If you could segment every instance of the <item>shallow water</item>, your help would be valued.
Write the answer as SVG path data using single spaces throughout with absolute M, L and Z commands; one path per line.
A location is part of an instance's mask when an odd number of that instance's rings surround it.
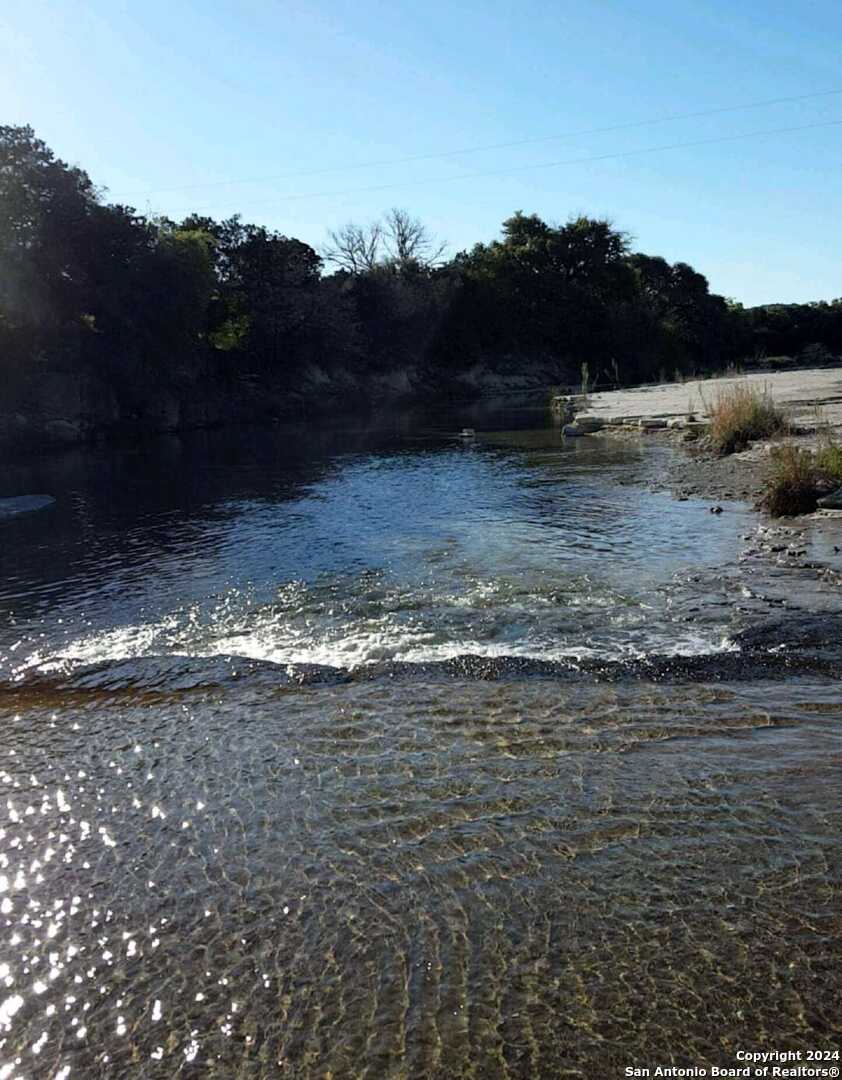
M 489 433 L 471 443 L 438 435 L 384 438 L 375 450 L 307 456 L 287 465 L 283 457 L 291 439 L 262 437 L 250 454 L 219 436 L 204 457 L 195 441 L 170 461 L 149 451 L 119 461 L 82 459 L 58 508 L 5 525 L 1 603 L 21 633 L 0 652 L 0 670 L 13 675 L 37 664 L 177 652 L 188 655 L 226 653 L 284 662 L 313 662 L 352 667 L 376 660 L 432 660 L 465 653 L 556 658 L 581 655 L 620 657 L 654 651 L 693 652 L 722 647 L 728 613 L 708 626 L 693 625 L 673 611 L 675 577 L 718 567 L 732 557 L 748 516 L 740 508 L 716 518 L 698 501 L 677 502 L 642 485 L 662 464 L 658 456 L 603 443 L 562 445 L 555 428 Z M 640 473 L 640 485 L 621 485 L 631 469 Z M 49 475 L 28 482 L 51 483 Z
M 738 629 L 781 611 L 781 581 L 739 559 L 756 517 L 737 503 L 717 517 L 700 501 L 677 502 L 649 490 L 671 451 L 592 440 L 564 446 L 539 412 L 490 417 L 474 443 L 433 427 L 199 436 L 128 451 L 75 453 L 9 470 L 9 494 L 50 491 L 57 506 L 0 526 L 0 711 L 4 727 L 0 780 L 6 817 L 0 829 L 0 1076 L 613 1077 L 627 1065 L 733 1063 L 736 1049 L 831 1047 L 840 1034 L 840 696 L 834 660 L 776 670 L 777 643 L 753 659 L 739 654 Z

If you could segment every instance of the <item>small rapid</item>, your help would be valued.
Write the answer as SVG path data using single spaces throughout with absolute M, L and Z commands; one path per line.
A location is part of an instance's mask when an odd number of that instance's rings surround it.
M 255 477 L 233 471 L 225 497 L 180 510 L 156 506 L 158 492 L 132 506 L 108 504 L 94 486 L 65 500 L 53 516 L 58 526 L 28 551 L 25 531 L 40 529 L 35 519 L 7 527 L 0 600 L 11 624 L 0 640 L 0 671 L 8 677 L 36 667 L 173 653 L 192 656 L 229 654 L 281 663 L 313 663 L 349 668 L 386 661 L 429 662 L 469 654 L 491 657 L 636 659 L 651 653 L 685 655 L 727 650 L 730 612 L 707 601 L 722 588 L 715 576 L 718 564 L 733 562 L 748 516 L 740 506 L 715 519 L 697 499 L 678 502 L 645 488 L 646 471 L 658 466 L 637 452 L 607 446 L 571 450 L 552 430 L 499 433 L 469 446 L 390 446 L 376 453 L 341 455 L 313 465 L 317 475 L 294 482 L 280 470 L 259 478 L 261 492 L 249 491 Z M 640 484 L 621 483 L 634 468 L 642 470 Z

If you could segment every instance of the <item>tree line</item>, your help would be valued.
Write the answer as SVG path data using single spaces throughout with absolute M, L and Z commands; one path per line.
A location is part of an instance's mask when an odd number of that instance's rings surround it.
M 526 374 L 537 369 L 575 380 L 583 362 L 601 383 L 625 384 L 717 370 L 745 358 L 842 352 L 842 302 L 745 308 L 711 292 L 705 277 L 687 264 L 633 251 L 628 236 L 605 220 L 581 216 L 556 225 L 520 211 L 502 223 L 501 237 L 446 258 L 444 247 L 407 211 L 393 210 L 372 226 L 349 224 L 329 233 L 323 250 L 235 216 L 221 221 L 193 213 L 180 221 L 142 215 L 130 206 L 109 203 L 83 170 L 60 161 L 30 127 L 0 126 L 0 368 L 8 379 L 38 363 L 66 370 L 83 367 L 125 389 L 135 380 L 192 378 L 269 379 L 294 389 L 303 372 L 316 368 L 360 376 L 411 367 L 421 393 L 453 393 L 462 375 L 479 364 L 499 373 Z

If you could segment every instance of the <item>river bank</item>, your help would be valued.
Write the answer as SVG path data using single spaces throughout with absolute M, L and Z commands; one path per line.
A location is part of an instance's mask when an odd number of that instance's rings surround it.
M 813 453 L 823 438 L 842 442 L 842 369 L 819 369 L 724 377 L 592 394 L 588 398 L 588 414 L 607 421 L 596 436 L 637 445 L 671 445 L 682 451 L 665 456 L 663 469 L 648 479 L 650 490 L 668 492 L 679 501 L 706 500 L 714 513 L 726 512 L 747 503 L 757 509 L 772 471 L 772 449 L 788 442 Z M 766 517 L 753 532 L 745 534 L 741 560 L 779 578 L 781 603 L 788 605 L 805 588 L 811 595 L 811 606 L 818 611 L 842 583 L 842 512 L 819 509 L 813 513 L 776 520 Z M 718 395 L 741 383 L 766 391 L 788 415 L 792 431 L 776 438 L 759 440 L 743 451 L 722 457 L 710 449 L 705 438 L 676 424 L 693 415 L 699 421 Z M 670 427 L 645 426 L 652 421 L 666 422 Z
M 271 372 L 243 365 L 240 370 L 218 366 L 207 356 L 176 363 L 162 373 L 135 367 L 119 382 L 94 365 L 58 367 L 45 363 L 3 377 L 0 395 L 0 453 L 9 458 L 88 444 L 119 445 L 194 431 L 264 427 L 300 422 L 329 426 L 340 422 L 376 422 L 387 414 L 450 408 L 500 396 L 530 394 L 542 401 L 548 386 L 569 380 L 570 374 L 563 365 L 535 357 L 504 368 L 480 361 L 450 375 L 432 374 L 419 364 L 396 362 L 392 367 L 374 370 L 307 364 L 292 376 L 283 368 Z
M 693 497 L 715 500 L 736 499 L 756 504 L 770 472 L 770 449 L 786 441 L 808 450 L 815 450 L 821 435 L 842 440 L 842 367 L 792 371 L 728 376 L 588 394 L 588 414 L 607 421 L 600 434 L 627 440 L 666 440 L 683 446 L 688 453 L 676 456 L 661 479 L 664 487 L 680 498 Z M 756 442 L 746 450 L 723 457 L 708 450 L 703 437 L 692 442 L 682 427 L 640 427 L 639 422 L 655 421 L 680 422 L 689 416 L 703 419 L 711 402 L 720 394 L 740 384 L 768 392 L 776 403 L 786 411 L 792 427 L 790 434 Z M 630 424 L 618 423 L 629 418 Z

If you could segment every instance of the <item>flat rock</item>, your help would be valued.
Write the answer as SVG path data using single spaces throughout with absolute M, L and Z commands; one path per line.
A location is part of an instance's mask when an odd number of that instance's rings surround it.
M 842 639 L 842 616 L 834 613 L 822 614 L 807 614 L 797 613 L 779 620 L 771 620 L 743 630 L 734 636 L 734 641 L 743 648 L 766 649 L 780 647 L 803 649 L 827 647 L 837 647 Z
M 157 655 L 108 661 L 74 667 L 67 665 L 52 671 L 30 671 L 15 685 L 24 690 L 89 690 L 110 692 L 145 690 L 173 692 L 228 685 L 245 680 L 251 685 L 261 684 L 270 687 L 348 683 L 351 675 L 343 669 L 313 664 L 280 664 L 270 661 L 221 654 L 207 657 L 195 657 L 180 655 Z
M 14 497 L 0 498 L 0 520 L 10 517 L 43 509 L 55 502 L 54 497 L 47 495 L 28 495 Z

